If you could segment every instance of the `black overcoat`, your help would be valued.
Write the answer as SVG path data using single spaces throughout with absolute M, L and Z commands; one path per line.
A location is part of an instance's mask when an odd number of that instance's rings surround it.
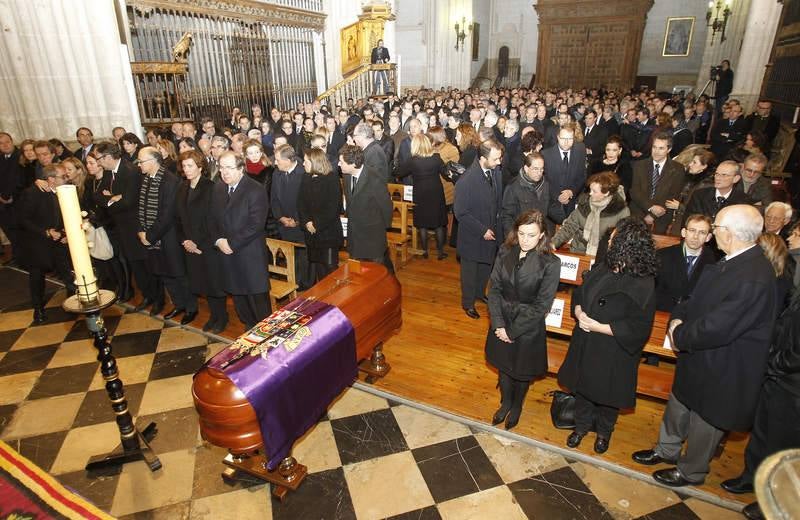
M 224 280 L 221 253 L 214 245 L 211 233 L 213 215 L 211 206 L 214 182 L 202 176 L 193 190 L 188 181 L 182 182 L 178 189 L 177 204 L 178 239 L 181 244 L 186 240 L 192 240 L 202 254 L 185 253 L 188 279 L 190 290 L 195 294 L 217 297 L 225 296 L 223 285 Z
M 241 179 L 236 189 L 229 198 L 227 185 L 223 182 L 215 183 L 212 195 L 212 214 L 211 235 L 214 243 L 221 238 L 226 238 L 234 254 L 222 254 L 222 262 L 224 274 L 224 287 L 226 292 L 233 295 L 262 294 L 268 292 L 270 287 L 268 275 L 267 253 L 264 226 L 269 207 L 264 186 L 244 175 Z
M 707 245 L 703 247 L 699 258 L 695 259 L 691 275 L 687 271 L 687 263 L 684 251 L 684 244 L 680 243 L 672 246 L 660 249 L 656 252 L 659 260 L 659 268 L 656 281 L 657 310 L 671 312 L 679 302 L 691 294 L 706 265 L 716 263 L 716 257 L 713 251 Z
M 348 188 L 352 177 L 344 174 L 346 209 L 348 220 L 347 249 L 351 258 L 358 259 L 375 259 L 383 257 L 387 249 L 387 240 L 386 231 L 392 222 L 393 205 L 385 183 L 376 171 L 368 169 L 365 164 L 359 176 L 358 182 L 352 194 Z
M 145 237 L 152 246 L 147 247 L 147 265 L 149 270 L 156 275 L 173 277 L 182 276 L 186 274 L 184 250 L 178 239 L 176 216 L 176 199 L 179 181 L 177 176 L 163 167 L 158 171 L 163 177 L 160 184 L 158 195 L 158 208 L 156 220 L 147 231 L 140 227 L 140 231 L 145 231 Z M 142 182 L 141 190 L 146 190 L 146 182 Z M 157 243 L 158 247 L 154 247 Z
M 683 320 L 673 333 L 677 350 L 677 363 L 672 391 L 678 400 L 713 426 L 726 431 L 746 431 L 751 427 L 760 388 L 765 372 L 772 331 L 776 313 L 776 278 L 773 269 L 760 247 L 755 246 L 729 260 L 706 266 L 691 296 L 675 308 L 671 317 Z
M 492 186 L 487 180 L 477 158 L 471 166 L 459 180 L 455 187 L 454 213 L 459 223 L 459 230 L 457 238 L 457 251 L 464 260 L 488 264 L 493 263 L 497 251 L 498 245 L 502 240 L 501 231 L 500 211 L 502 206 L 502 181 L 500 172 L 495 169 L 492 173 Z M 484 235 L 488 229 L 492 229 L 497 240 L 484 240 Z
M 16 208 L 19 230 L 19 240 L 15 246 L 20 246 L 19 257 L 21 265 L 27 268 L 36 268 L 53 271 L 58 263 L 65 264 L 69 263 L 67 247 L 59 242 L 53 240 L 46 236 L 46 230 L 51 229 L 59 230 L 63 233 L 63 224 L 57 199 L 56 194 L 48 191 L 44 192 L 39 190 L 37 186 L 33 185 L 25 189 L 22 193 Z
M 343 232 L 340 218 L 342 203 L 342 192 L 339 176 L 331 172 L 327 175 L 314 175 L 304 174 L 301 183 L 297 204 L 299 219 L 299 224 L 303 231 L 310 261 L 323 261 L 324 256 L 320 256 L 321 250 L 331 248 L 338 251 L 343 244 Z M 313 222 L 316 233 L 312 234 L 306 228 L 307 222 Z
M 614 336 L 584 332 L 576 322 L 567 354 L 558 374 L 559 383 L 574 392 L 580 393 L 595 403 L 620 408 L 632 408 L 635 404 L 638 370 L 642 351 L 650 335 L 655 312 L 655 286 L 654 277 L 636 277 L 612 272 L 604 262 L 598 264 L 583 278 L 583 284 L 574 290 L 571 303 L 573 316 L 577 305 L 592 318 L 603 324 L 610 324 Z
M 552 254 L 528 253 L 523 260 L 519 260 L 520 246 L 509 248 L 503 246 L 493 267 L 488 298 L 491 326 L 487 335 L 485 349 L 487 362 L 518 380 L 529 380 L 546 373 L 548 368 L 545 323 L 545 319 L 551 307 L 558 285 L 560 273 L 560 260 Z M 505 328 L 507 335 L 514 341 L 510 344 L 503 342 L 496 337 L 495 332 L 497 328 Z
M 106 169 L 101 182 L 101 188 L 96 192 L 95 199 L 97 204 L 107 208 L 108 213 L 114 224 L 115 246 L 119 245 L 123 256 L 128 260 L 145 260 L 147 255 L 146 250 L 136 234 L 139 230 L 137 208 L 142 175 L 137 167 L 125 160 L 120 160 L 116 174 Z M 108 202 L 111 197 L 102 194 L 103 190 L 107 190 L 114 196 L 119 194 L 123 197 L 108 207 Z
M 413 181 L 414 219 L 414 227 L 432 229 L 447 225 L 447 215 L 443 187 L 439 176 L 445 167 L 438 153 L 428 157 L 415 156 L 399 166 L 397 177 L 404 177 L 411 174 Z

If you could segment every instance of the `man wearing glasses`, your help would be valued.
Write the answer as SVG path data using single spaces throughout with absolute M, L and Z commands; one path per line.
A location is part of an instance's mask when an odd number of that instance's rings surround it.
M 705 266 L 716 262 L 716 257 L 712 249 L 706 245 L 712 238 L 711 228 L 712 220 L 707 215 L 693 214 L 686 219 L 686 225 L 681 229 L 682 243 L 657 250 L 657 255 L 659 259 L 659 269 L 656 279 L 657 310 L 671 312 L 678 303 L 683 300 L 691 293 L 699 278 Z
M 237 314 L 248 330 L 272 312 L 268 295 L 270 287 L 267 269 L 267 254 L 264 230 L 269 204 L 264 186 L 244 173 L 244 158 L 231 151 L 222 154 L 219 160 L 221 182 L 216 184 L 212 196 L 213 227 L 210 231 L 215 245 L 222 254 L 224 269 L 224 290 L 232 296 Z
M 742 191 L 753 201 L 754 205 L 759 206 L 763 209 L 769 206 L 773 200 L 770 180 L 763 176 L 767 168 L 768 160 L 766 156 L 760 153 L 756 153 L 748 155 L 743 164 L 741 181 L 735 188 L 736 191 Z
M 737 204 L 751 204 L 752 200 L 741 190 L 734 189 L 734 187 L 741 179 L 739 164 L 733 161 L 724 161 L 718 165 L 714 174 L 714 186 L 696 190 L 687 204 L 686 215 L 703 214 L 713 219 L 722 208 Z
M 630 211 L 632 216 L 643 218 L 646 224 L 652 226 L 653 233 L 664 235 L 672 220 L 674 210 L 668 210 L 666 204 L 667 200 L 678 198 L 684 183 L 685 172 L 683 166 L 668 157 L 672 147 L 672 135 L 659 132 L 653 136 L 649 159 L 644 159 L 634 162 L 632 166 L 633 176 L 631 191 Z M 687 210 L 687 214 L 694 213 Z
M 675 307 L 668 328 L 668 333 L 677 356 L 675 379 L 660 428 L 657 445 L 653 449 L 639 451 L 633 454 L 634 461 L 646 465 L 664 463 L 675 464 L 670 468 L 657 470 L 652 474 L 655 480 L 667 486 L 701 485 L 709 472 L 709 464 L 724 433 L 728 431 L 748 431 L 752 426 L 757 402 L 766 367 L 776 309 L 775 272 L 757 242 L 763 227 L 763 218 L 755 207 L 748 205 L 732 205 L 718 212 L 712 228 L 717 244 L 726 256 L 716 264 L 707 266 L 690 297 Z M 682 450 L 684 440 L 688 446 Z
M 579 194 L 583 191 L 586 180 L 586 151 L 583 143 L 575 143 L 575 134 L 578 128 L 574 122 L 568 122 L 562 126 L 558 132 L 556 145 L 545 149 L 542 153 L 545 163 L 545 167 L 550 185 L 550 196 L 556 209 L 561 211 L 554 211 L 551 216 L 559 225 L 575 208 L 575 202 Z

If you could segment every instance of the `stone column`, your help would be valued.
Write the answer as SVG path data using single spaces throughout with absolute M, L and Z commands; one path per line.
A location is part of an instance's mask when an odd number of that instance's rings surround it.
M 746 113 L 751 112 L 758 98 L 777 29 L 783 5 L 776 0 L 752 0 L 747 18 L 747 24 L 735 75 L 731 98 L 739 99 Z
M 719 31 L 712 39 L 712 32 L 710 28 L 706 32 L 705 50 L 703 56 L 702 64 L 699 72 L 695 92 L 699 93 L 709 78 L 710 67 L 719 65 L 723 59 L 728 59 L 736 75 L 735 80 L 738 75 L 739 55 L 748 21 L 747 16 L 752 4 L 761 2 L 758 0 L 731 0 L 730 7 L 732 13 L 728 21 L 726 29 L 726 41 L 722 43 Z M 707 94 L 713 93 L 713 88 L 708 88 Z M 704 19 L 695 23 L 706 23 Z

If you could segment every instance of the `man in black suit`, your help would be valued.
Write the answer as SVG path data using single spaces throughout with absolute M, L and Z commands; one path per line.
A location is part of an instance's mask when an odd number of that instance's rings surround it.
M 275 164 L 277 168 L 272 177 L 270 203 L 272 214 L 277 221 L 280 239 L 300 244 L 305 244 L 305 236 L 301 227 L 297 204 L 302 178 L 306 173 L 293 148 L 289 145 L 282 145 L 275 148 Z M 306 248 L 295 248 L 295 262 L 296 280 L 300 290 L 307 290 L 313 283 L 310 273 Z
M 377 41 L 377 46 L 372 49 L 371 54 L 371 64 L 381 64 L 388 63 L 390 59 L 389 52 L 383 45 L 383 40 L 381 39 Z M 382 85 L 382 92 L 385 96 L 389 89 L 389 85 L 386 70 L 374 71 L 374 83 L 373 94 L 377 95 L 379 87 Z
M 339 151 L 339 165 L 343 174 L 347 221 L 347 249 L 351 258 L 385 264 L 390 273 L 394 273 L 394 268 L 389 257 L 386 230 L 392 223 L 392 203 L 385 183 L 378 172 L 372 169 L 365 163 L 364 152 L 359 146 L 346 145 Z
M 598 116 L 594 110 L 588 110 L 584 117 L 585 126 L 584 131 L 584 144 L 587 156 L 597 157 L 602 156 L 605 149 L 605 145 L 608 138 L 608 135 L 605 128 L 598 123 Z
M 16 260 L 18 243 L 17 234 L 17 224 L 15 214 L 15 208 L 20 192 L 22 182 L 19 161 L 20 152 L 15 146 L 11 135 L 5 132 L 0 132 L 0 226 L 11 244 L 13 257 L 12 261 Z
M 664 133 L 660 133 L 654 136 L 649 159 L 644 159 L 633 163 L 633 178 L 631 190 L 630 210 L 633 217 L 643 218 L 648 225 L 652 226 L 653 233 L 664 234 L 672 219 L 674 210 L 667 210 L 665 201 L 678 198 L 683 186 L 685 173 L 684 169 L 680 164 L 668 158 L 672 146 L 671 135 Z
M 780 119 L 778 115 L 771 113 L 772 104 L 770 101 L 761 99 L 757 103 L 756 111 L 745 118 L 747 132 L 753 132 L 757 131 L 762 133 L 766 136 L 768 143 L 768 149 L 764 152 L 769 152 L 771 148 L 772 144 L 780 129 Z
M 147 251 L 138 238 L 138 208 L 141 179 L 141 174 L 135 165 L 121 159 L 121 151 L 118 143 L 104 142 L 98 144 L 96 150 L 98 163 L 105 171 L 96 198 L 98 205 L 105 206 L 114 225 L 110 238 L 116 255 L 120 260 L 126 273 L 127 286 L 119 297 L 122 302 L 133 297 L 133 290 L 130 284 L 130 274 L 135 279 L 136 285 L 142 294 L 143 300 L 136 308 L 137 312 L 152 305 L 156 315 L 163 309 L 163 291 L 159 290 L 157 283 L 146 266 Z
M 18 210 L 18 221 L 20 233 L 20 259 L 22 266 L 28 270 L 31 301 L 34 309 L 34 323 L 40 324 L 46 321 L 44 293 L 45 289 L 45 272 L 55 271 L 66 286 L 67 294 L 75 294 L 75 286 L 69 271 L 70 264 L 61 214 L 56 196 L 55 189 L 66 182 L 66 172 L 61 164 L 50 164 L 43 168 L 42 177 L 47 183 L 47 190 L 42 190 L 36 185 L 30 186 L 22 193 Z
M 267 266 L 268 261 L 264 230 L 269 204 L 263 185 L 244 174 L 244 159 L 233 152 L 229 151 L 222 154 L 219 161 L 222 182 L 215 184 L 212 196 L 212 209 L 213 215 L 211 232 L 214 244 L 221 251 L 224 270 L 224 290 L 232 296 L 237 315 L 249 330 L 272 311 L 268 295 L 270 288 Z
M 80 147 L 75 150 L 74 155 L 85 164 L 86 158 L 91 151 L 94 145 L 93 142 L 93 132 L 88 128 L 82 127 L 77 130 L 76 135 L 77 140 L 80 145 Z
M 711 150 L 718 159 L 722 160 L 726 159 L 729 152 L 739 143 L 745 139 L 748 130 L 746 121 L 741 117 L 742 113 L 742 107 L 737 103 L 730 102 L 729 119 L 720 118 L 711 130 Z
M 614 112 L 611 106 L 606 106 L 603 110 L 602 117 L 599 118 L 597 124 L 605 129 L 607 136 L 619 135 L 620 131 L 620 126 L 615 117 L 614 116 Z
M 773 201 L 772 187 L 770 179 L 764 176 L 767 170 L 768 160 L 766 156 L 760 153 L 754 153 L 747 156 L 742 166 L 742 181 L 736 184 L 735 190 L 744 192 L 752 201 L 752 203 L 759 206 L 763 212 Z
M 741 178 L 739 164 L 733 161 L 724 161 L 717 166 L 714 176 L 714 186 L 695 190 L 686 207 L 686 215 L 703 214 L 713 219 L 722 208 L 737 204 L 751 204 L 752 200 L 743 191 L 734 189 L 735 184 L 739 182 Z
M 698 485 L 703 483 L 709 471 L 709 464 L 725 431 L 747 431 L 752 425 L 756 405 L 765 372 L 776 308 L 775 272 L 757 242 L 763 228 L 763 219 L 757 209 L 748 205 L 733 205 L 718 213 L 712 228 L 717 244 L 726 255 L 720 262 L 706 267 L 691 296 L 674 309 L 667 331 L 677 355 L 675 379 L 660 428 L 658 442 L 654 449 L 637 451 L 632 458 L 640 464 L 677 463 L 675 467 L 655 471 L 652 476 L 660 483 L 670 486 Z M 682 454 L 684 440 L 688 445 Z
M 389 166 L 389 160 L 381 144 L 375 141 L 373 129 L 370 122 L 361 122 L 355 128 L 353 134 L 353 139 L 357 145 L 364 151 L 364 163 L 367 169 L 375 172 L 384 183 L 388 183 L 390 179 Z
M 500 212 L 502 205 L 502 177 L 498 167 L 502 163 L 503 146 L 494 140 L 490 139 L 481 143 L 478 158 L 467 170 L 456 185 L 454 207 L 454 213 L 460 225 L 457 240 L 457 250 L 461 259 L 461 304 L 467 315 L 473 319 L 481 318 L 473 306 L 476 300 L 487 302 L 485 290 L 500 240 L 501 223 Z
M 371 126 L 373 131 L 374 140 L 383 148 L 387 161 L 388 171 L 391 172 L 391 167 L 395 153 L 395 145 L 393 140 L 385 132 L 385 125 L 383 121 L 376 119 L 371 122 Z
M 716 262 L 716 255 L 706 244 L 712 239 L 711 228 L 712 219 L 705 215 L 693 214 L 686 219 L 686 223 L 680 232 L 684 240 L 679 244 L 657 250 L 659 268 L 656 281 L 657 310 L 671 312 L 677 304 L 690 295 L 700 276 L 705 266 Z
M 583 143 L 575 143 L 575 134 L 579 129 L 575 123 L 568 123 L 561 127 L 558 133 L 558 141 L 556 145 L 543 150 L 542 154 L 545 161 L 545 173 L 551 188 L 551 198 L 558 203 L 554 207 L 560 206 L 561 212 L 551 216 L 559 224 L 574 210 L 577 197 L 582 193 L 586 180 L 586 152 Z
M 340 131 L 335 118 L 328 114 L 325 118 L 325 125 L 328 131 L 328 139 L 326 151 L 332 166 L 335 166 L 338 161 L 338 151 L 346 142 L 346 135 Z
M 533 126 L 543 137 L 548 137 L 554 132 L 553 128 L 555 126 L 551 119 L 547 115 L 547 108 L 543 105 L 538 105 L 536 109 L 536 114 L 535 118 L 530 126 Z M 555 144 L 556 135 L 553 142 L 549 143 L 546 142 L 545 146 L 550 146 Z

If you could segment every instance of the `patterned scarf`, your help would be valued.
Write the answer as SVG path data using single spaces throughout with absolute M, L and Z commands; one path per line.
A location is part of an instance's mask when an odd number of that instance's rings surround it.
M 592 256 L 596 256 L 600 235 L 600 225 L 601 213 L 609 204 L 613 198 L 613 194 L 609 193 L 604 198 L 599 201 L 595 201 L 589 198 L 590 212 L 586 219 L 583 232 L 583 237 L 587 240 L 586 255 Z
M 146 232 L 153 226 L 158 216 L 158 210 L 160 194 L 160 186 L 166 172 L 162 166 L 154 176 L 144 175 L 141 185 L 139 197 L 138 212 L 138 220 L 140 228 Z M 160 240 L 155 243 L 148 246 L 148 249 L 160 249 Z

